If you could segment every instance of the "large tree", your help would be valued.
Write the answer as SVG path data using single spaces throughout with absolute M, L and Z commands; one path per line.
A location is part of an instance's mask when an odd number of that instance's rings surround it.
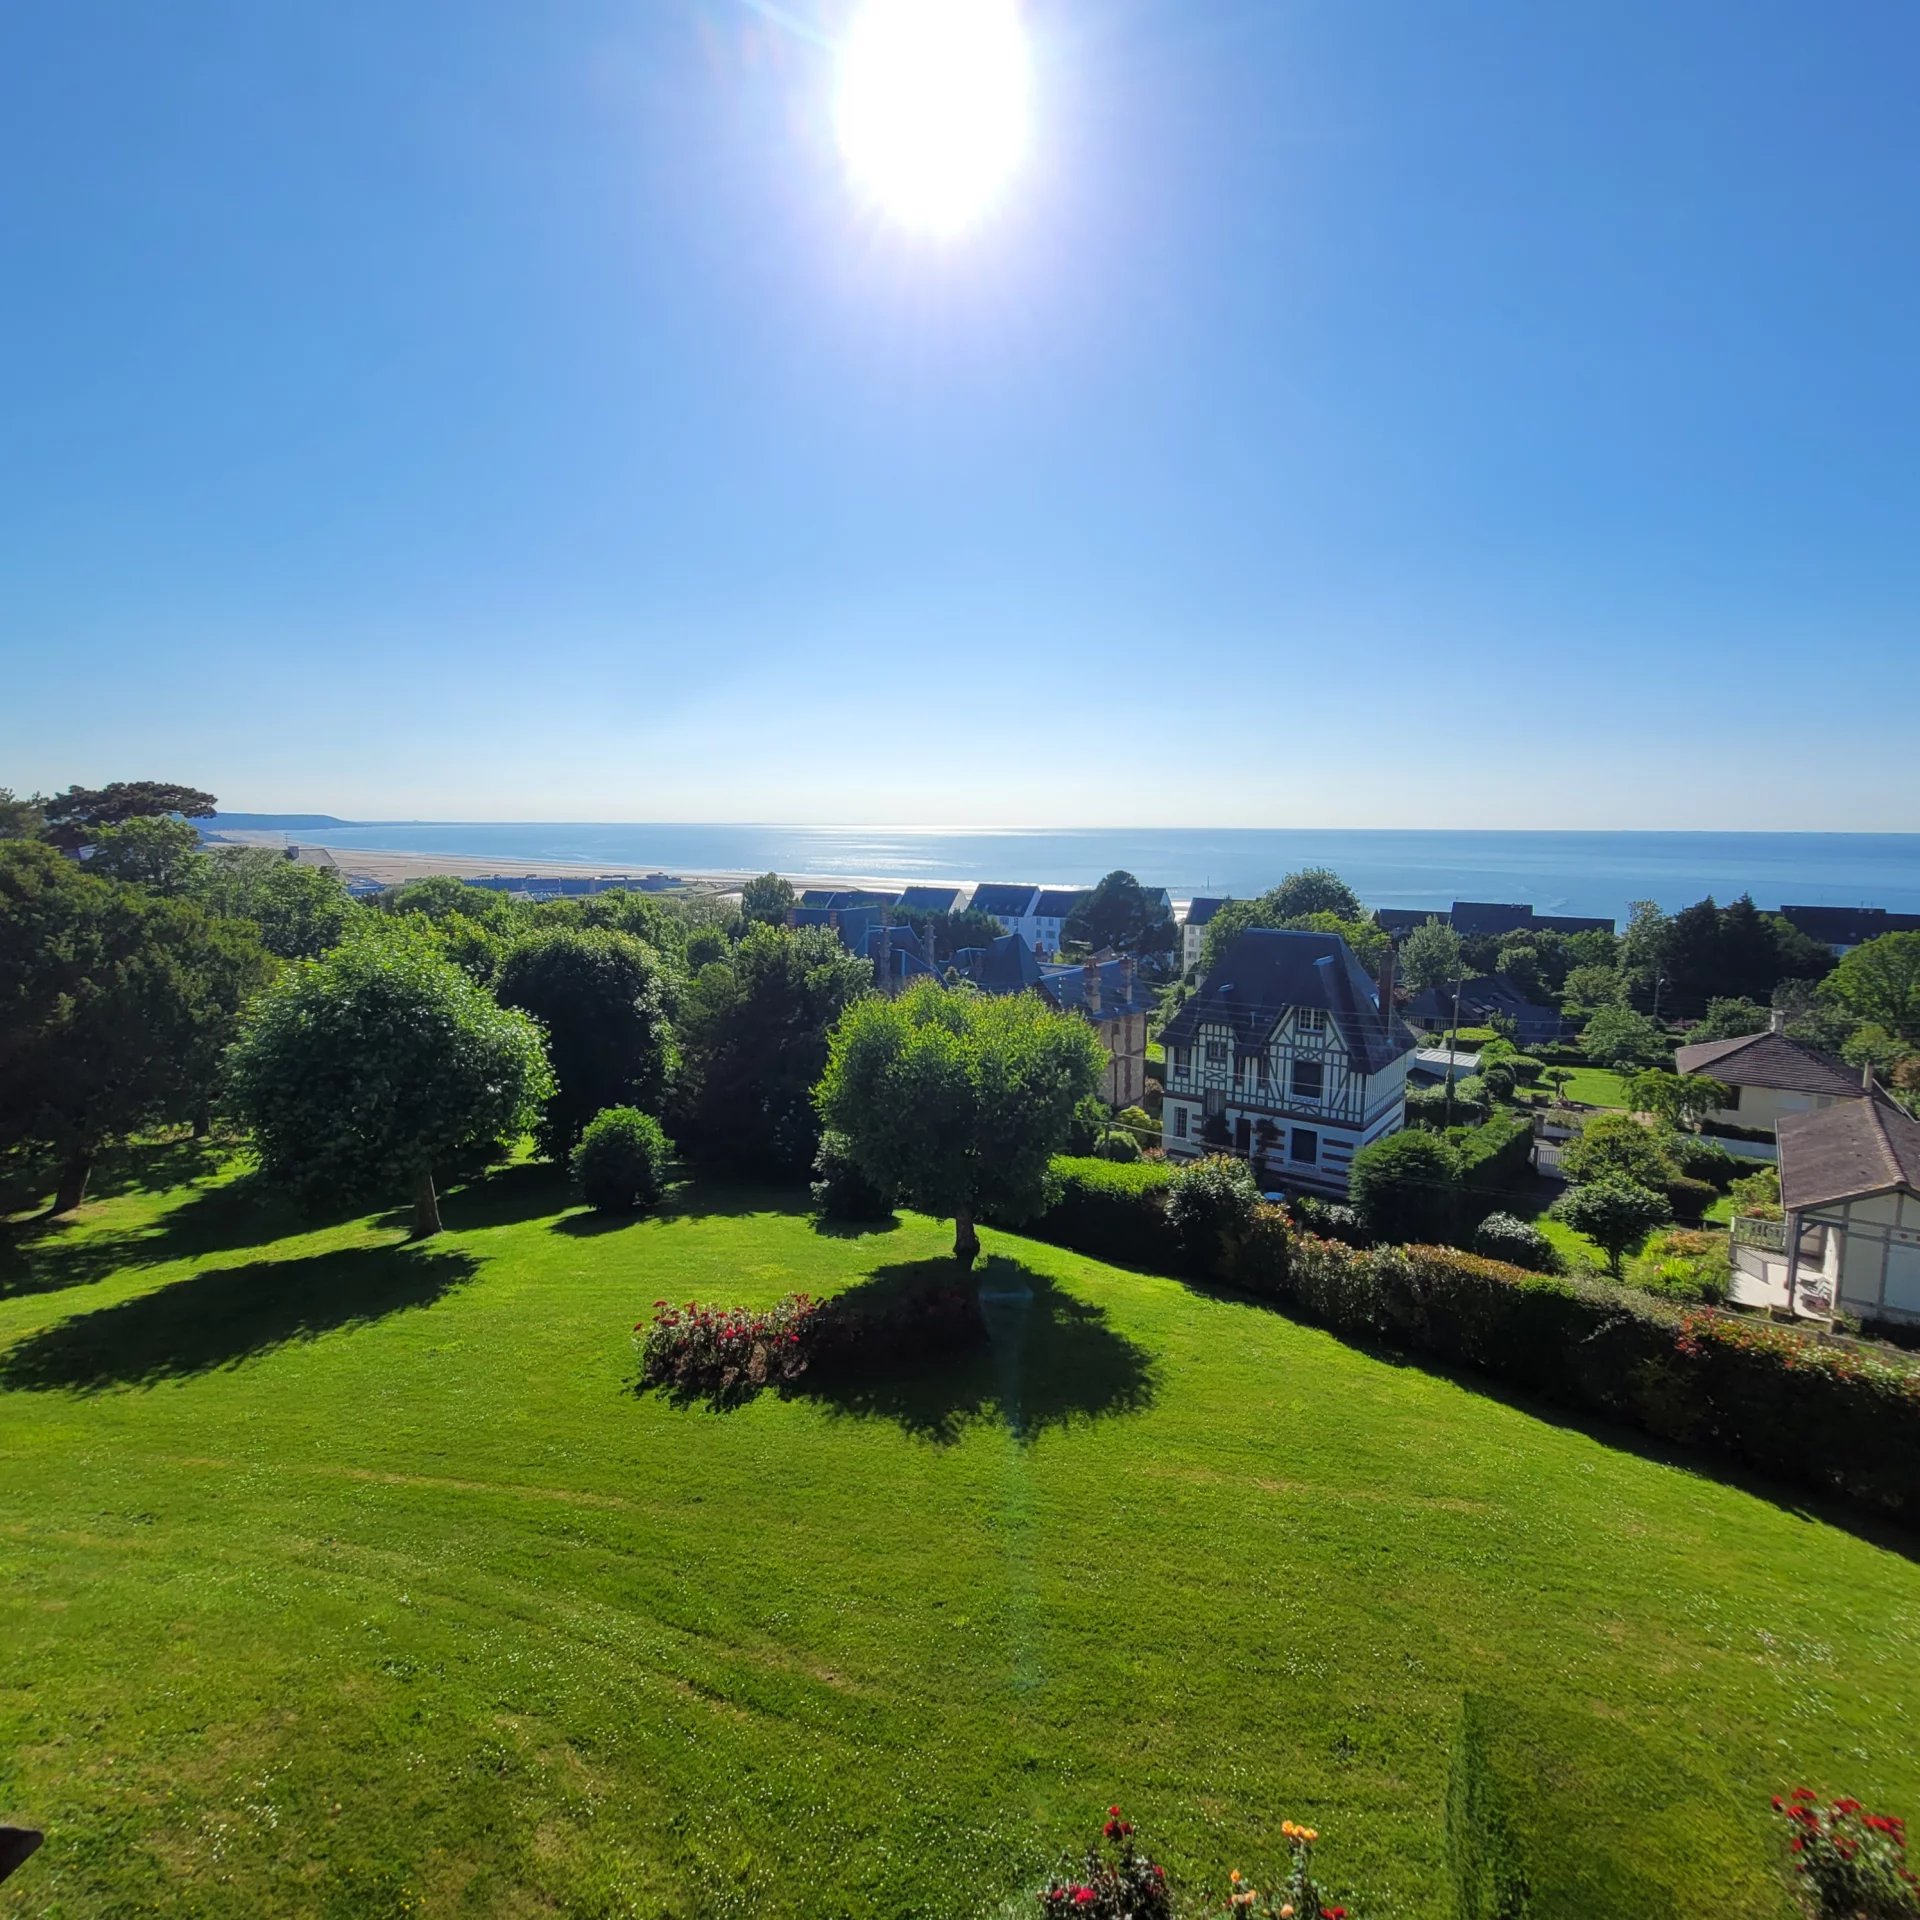
M 747 881 L 742 889 L 741 912 L 743 919 L 751 925 L 785 926 L 788 911 L 799 903 L 793 886 L 781 875 L 770 871 Z
M 1681 1074 L 1656 1067 L 1637 1073 L 1629 1083 L 1628 1094 L 1634 1111 L 1653 1115 L 1675 1128 L 1687 1127 L 1731 1103 L 1733 1096 L 1729 1087 L 1707 1076 Z
M 694 1156 L 776 1174 L 803 1176 L 813 1164 L 821 1133 L 810 1095 L 828 1059 L 828 1032 L 850 1004 L 875 984 L 871 964 L 848 953 L 828 928 L 753 927 L 726 957 L 703 966 L 687 985 L 680 1016 L 681 1065 L 675 1105 L 675 1137 Z
M 193 892 L 196 870 L 206 859 L 199 850 L 199 832 L 189 821 L 171 816 L 144 816 L 98 830 L 94 835 L 88 863 L 91 871 L 103 877 L 137 885 L 162 896 L 177 897 Z
M 0 848 L 0 1150 L 35 1149 L 58 1162 L 57 1211 L 78 1206 L 96 1156 L 107 1143 L 155 1123 L 203 1119 L 211 1096 L 217 1063 L 244 1000 L 267 980 L 272 963 L 245 926 L 95 875 L 46 845 L 13 840 Z
M 43 830 L 43 798 L 38 795 L 21 795 L 8 788 L 0 787 L 0 841 L 15 839 L 38 838 Z
M 1063 928 L 1063 942 L 1070 951 L 1088 953 L 1111 950 L 1151 962 L 1165 961 L 1173 953 L 1179 934 L 1163 892 L 1147 890 L 1130 872 L 1115 869 L 1079 897 Z
M 535 1132 L 541 1152 L 556 1161 L 568 1157 L 591 1118 L 607 1107 L 633 1107 L 658 1113 L 673 1063 L 673 1040 L 664 1005 L 663 967 L 653 952 L 634 936 L 606 928 L 545 928 L 507 951 L 494 989 L 501 1003 L 532 1015 L 543 1027 L 556 1088 L 545 1104 Z
M 1401 945 L 1399 965 L 1403 982 L 1412 992 L 1449 987 L 1462 978 L 1463 958 L 1460 937 L 1450 923 L 1434 917 L 1409 931 Z
M 1596 1064 L 1624 1073 L 1654 1065 L 1671 1056 L 1671 1044 L 1661 1029 L 1652 1019 L 1627 1007 L 1615 1005 L 1598 1007 L 1590 1016 L 1579 1038 L 1588 1058 Z
M 923 981 L 899 998 L 867 997 L 850 1008 L 836 1026 L 816 1102 L 825 1125 L 846 1139 L 848 1153 L 877 1190 L 933 1215 L 955 1219 L 955 1257 L 969 1268 L 980 1250 L 975 1221 L 985 1213 L 1015 1225 L 1044 1206 L 1049 1164 L 1067 1137 L 1076 1105 L 1099 1086 L 1105 1055 L 1088 1024 L 1029 995 L 991 997 Z
M 1844 954 L 1821 988 L 1821 997 L 1855 1021 L 1874 1024 L 1913 1046 L 1920 1046 L 1920 931 L 1883 934 Z
M 191 819 L 210 817 L 218 806 L 214 795 L 176 783 L 150 781 L 116 782 L 97 790 L 74 786 L 41 803 L 46 838 L 53 844 L 71 850 L 92 844 L 99 830 L 139 818 L 178 815 Z
M 1200 962 L 1204 972 L 1212 969 L 1240 933 L 1255 928 L 1336 932 L 1370 965 L 1385 950 L 1385 935 L 1368 919 L 1354 890 L 1327 869 L 1309 868 L 1287 876 L 1280 884 L 1256 898 L 1223 902 L 1207 925 Z
M 1554 1218 L 1592 1238 L 1606 1255 L 1609 1272 L 1617 1278 L 1622 1272 L 1622 1256 L 1655 1228 L 1672 1220 L 1671 1206 L 1664 1196 L 1615 1176 L 1573 1187 L 1552 1204 L 1550 1211 Z
M 533 1123 L 554 1086 L 537 1025 L 524 1013 L 503 1007 L 443 955 L 423 931 L 397 927 L 362 936 L 291 972 L 254 1006 L 229 1057 L 234 1102 L 252 1129 L 263 1172 L 313 1205 L 412 1197 L 417 1236 L 440 1231 L 436 1177 L 510 1144 Z
M 201 857 L 189 872 L 188 895 L 216 913 L 253 923 L 266 950 L 288 960 L 313 959 L 339 943 L 363 915 L 335 871 L 298 862 L 271 848 L 216 847 Z

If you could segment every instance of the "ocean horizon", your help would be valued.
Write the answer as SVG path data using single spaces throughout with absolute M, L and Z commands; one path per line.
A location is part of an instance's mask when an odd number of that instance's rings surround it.
M 1456 899 L 1526 903 L 1543 912 L 1626 918 L 1628 901 L 1651 898 L 1669 911 L 1710 894 L 1723 902 L 1748 892 L 1763 909 L 1799 904 L 1920 910 L 1920 834 L 1354 829 L 901 828 L 681 823 L 360 822 L 289 830 L 288 838 L 321 843 L 341 854 L 376 851 L 493 860 L 509 875 L 528 862 L 564 861 L 599 867 L 707 874 L 779 872 L 827 879 L 937 883 L 1009 882 L 1081 887 L 1120 867 L 1184 900 L 1198 894 L 1249 896 L 1303 866 L 1330 866 L 1351 884 L 1368 907 L 1445 910 Z

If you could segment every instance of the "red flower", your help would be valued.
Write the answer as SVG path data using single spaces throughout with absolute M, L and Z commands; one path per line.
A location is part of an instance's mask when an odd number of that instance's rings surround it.
M 1794 1800 L 1803 1802 L 1815 1800 L 1817 1796 L 1809 1789 L 1803 1786 L 1793 1789 L 1790 1797 Z
M 1076 1904 L 1085 1906 L 1094 1903 L 1098 1897 L 1094 1888 L 1090 1886 L 1078 1886 L 1073 1891 L 1073 1898 Z
M 1322 1920 L 1346 1920 L 1347 1909 L 1343 1907 L 1322 1908 Z

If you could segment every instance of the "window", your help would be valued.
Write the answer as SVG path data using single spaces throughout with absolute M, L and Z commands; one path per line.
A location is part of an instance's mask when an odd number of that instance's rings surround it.
M 1322 1098 L 1324 1083 L 1324 1067 L 1321 1061 L 1296 1058 L 1291 1062 L 1291 1090 L 1294 1097 L 1301 1100 L 1317 1102 Z
M 1296 1010 L 1296 1030 L 1303 1034 L 1319 1034 L 1325 1030 L 1326 1016 L 1323 1009 L 1302 1007 Z
M 1186 1045 L 1175 1046 L 1173 1053 L 1173 1068 L 1176 1075 L 1185 1076 L 1190 1070 L 1190 1050 Z
M 1210 1066 L 1225 1065 L 1227 1058 L 1227 1049 L 1224 1042 L 1211 1040 L 1206 1043 L 1205 1053 L 1206 1063 Z
M 1291 1134 L 1289 1158 L 1295 1163 L 1310 1166 L 1318 1163 L 1319 1136 L 1313 1129 L 1293 1128 Z
M 1188 1126 L 1189 1116 L 1188 1109 L 1182 1106 L 1176 1108 L 1174 1112 L 1174 1136 L 1179 1139 L 1185 1139 L 1188 1135 Z
M 1203 1095 L 1203 1103 L 1206 1113 L 1210 1116 L 1224 1115 L 1226 1100 L 1224 1091 L 1209 1088 Z

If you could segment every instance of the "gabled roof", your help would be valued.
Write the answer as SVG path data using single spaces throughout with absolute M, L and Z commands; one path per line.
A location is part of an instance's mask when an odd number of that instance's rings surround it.
M 1103 1020 L 1150 1010 L 1150 997 L 1138 982 L 1136 969 L 1125 958 L 1093 962 L 1099 981 L 1099 1013 L 1088 1017 Z M 1044 965 L 1041 970 L 1046 988 L 1062 1008 L 1086 1013 L 1087 964 Z
M 1203 1024 L 1229 1026 L 1239 1053 L 1264 1051 L 1275 1028 L 1291 1007 L 1317 1008 L 1327 1013 L 1356 1070 L 1370 1075 L 1416 1047 L 1412 1031 L 1390 1010 L 1383 1019 L 1376 988 L 1344 940 L 1336 935 L 1307 931 L 1253 929 L 1239 935 L 1161 1035 L 1165 1045 L 1191 1045 Z
M 1032 905 L 1037 889 L 1031 886 L 997 883 L 984 883 L 976 887 L 971 904 L 971 910 L 997 916 L 1016 918 L 1027 916 L 1033 911 Z
M 1207 925 L 1222 906 L 1228 903 L 1230 897 L 1198 897 L 1190 901 L 1183 923 L 1184 926 L 1201 927 Z
M 1843 1098 L 1864 1096 L 1862 1075 L 1826 1053 L 1780 1033 L 1767 1031 L 1734 1039 L 1699 1042 L 1678 1048 L 1674 1058 L 1680 1074 L 1705 1076 L 1732 1086 L 1752 1086 Z
M 1523 929 L 1533 922 L 1533 909 L 1529 903 L 1501 903 L 1456 901 L 1452 907 L 1451 924 L 1460 934 L 1488 934 L 1499 935 Z
M 1537 1021 L 1562 1019 L 1557 1009 L 1533 1001 L 1509 976 L 1498 974 L 1468 978 L 1460 987 L 1459 1004 L 1463 1015 L 1474 1014 L 1476 1024 L 1483 1024 L 1485 1016 L 1495 1013 Z M 1452 987 L 1428 987 L 1409 999 L 1407 1011 L 1414 1017 L 1451 1019 L 1454 1000 Z
M 1082 896 L 1082 889 L 1043 889 L 1039 893 L 1031 910 L 1036 917 L 1065 919 L 1070 916 Z
M 1783 1206 L 1792 1212 L 1901 1187 L 1920 1194 L 1920 1124 L 1880 1095 L 1781 1118 L 1777 1129 Z
M 1001 935 L 985 947 L 961 949 L 954 955 L 953 964 L 957 971 L 985 991 L 996 994 L 1015 993 L 1031 989 L 1045 990 L 1045 983 L 1039 963 L 1029 945 L 1016 933 Z
M 915 885 L 904 888 L 897 903 L 904 909 L 945 913 L 953 912 L 961 889 L 956 886 Z

